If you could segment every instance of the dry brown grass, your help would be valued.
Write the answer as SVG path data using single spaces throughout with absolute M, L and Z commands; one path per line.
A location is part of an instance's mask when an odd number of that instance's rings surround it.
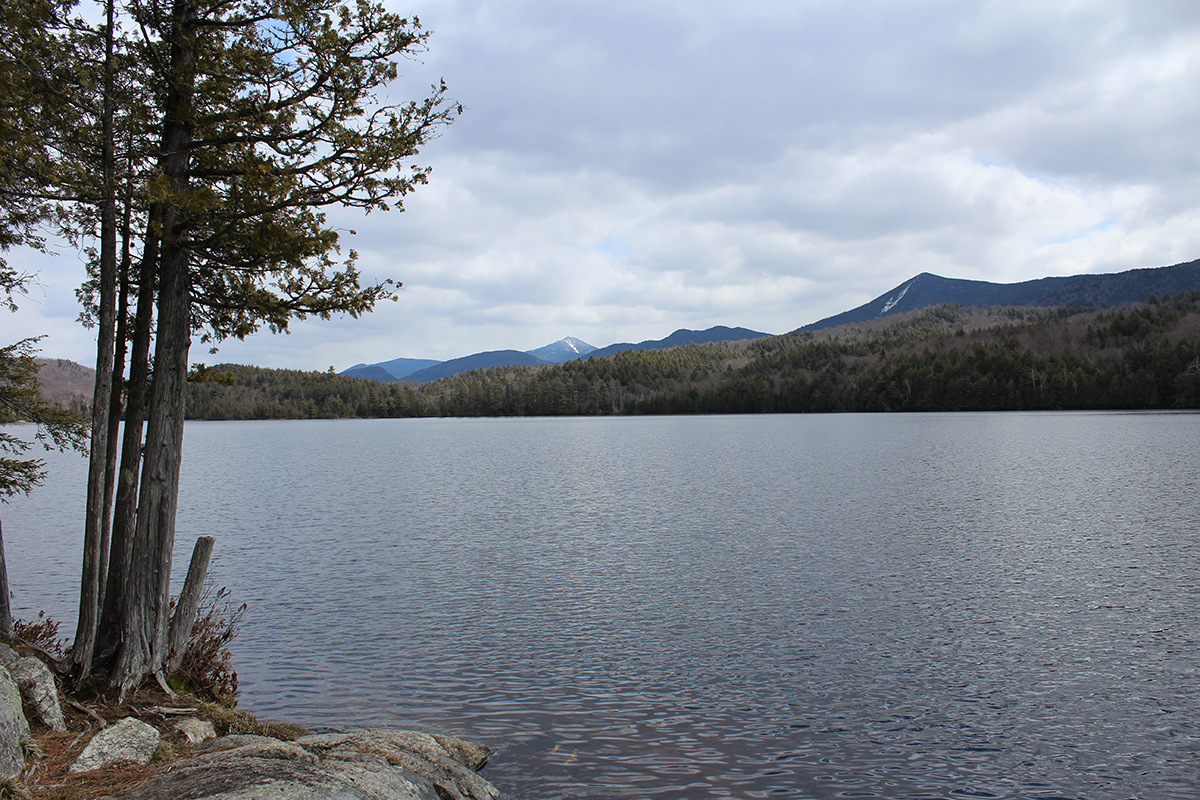
M 35 732 L 35 740 L 42 752 L 42 757 L 30 764 L 23 776 L 25 788 L 31 800 L 87 800 L 117 793 L 142 784 L 155 774 L 159 765 L 119 764 L 83 773 L 71 774 L 67 772 L 68 767 L 81 752 L 94 733 L 95 729 L 89 732 L 69 731 L 62 734 L 49 731 Z
M 207 591 L 196 616 L 181 668 L 170 681 L 177 694 L 168 694 L 152 679 L 117 704 L 106 698 L 102 681 L 86 686 L 62 704 L 68 732 L 56 733 L 34 722 L 25 772 L 20 781 L 0 782 L 0 799 L 15 797 L 37 800 L 88 800 L 132 788 L 153 777 L 163 765 L 192 754 L 192 744 L 173 726 L 183 717 L 190 716 L 211 722 L 217 735 L 252 734 L 290 741 L 307 733 L 303 728 L 285 723 L 264 722 L 236 707 L 237 678 L 228 646 L 235 636 L 246 605 L 235 606 L 224 589 Z M 66 771 L 102 726 L 133 717 L 160 730 L 162 742 L 151 765 L 128 764 L 72 775 Z M 38 651 L 52 659 L 62 659 L 66 643 L 58 636 L 59 624 L 41 614 L 32 622 L 15 621 L 17 651 L 23 654 Z M 27 709 L 28 719 L 36 718 Z
M 20 783 L 8 789 L 9 796 L 43 800 L 89 800 L 118 793 L 145 783 L 171 762 L 192 755 L 193 747 L 172 725 L 185 715 L 168 713 L 167 709 L 194 709 L 194 717 L 211 721 L 218 735 L 247 733 L 289 740 L 305 734 L 305 729 L 285 723 L 263 722 L 247 712 L 201 701 L 186 695 L 169 696 L 154 684 L 148 684 L 118 705 L 92 699 L 85 706 L 109 724 L 126 717 L 134 717 L 159 729 L 163 736 L 162 744 L 149 765 L 121 764 L 83 773 L 71 774 L 66 771 L 100 728 L 92 717 L 68 704 L 63 706 L 68 726 L 68 732 L 55 732 L 35 723 L 33 728 L 32 756 Z M 0 799 L 5 795 L 5 787 L 0 786 Z

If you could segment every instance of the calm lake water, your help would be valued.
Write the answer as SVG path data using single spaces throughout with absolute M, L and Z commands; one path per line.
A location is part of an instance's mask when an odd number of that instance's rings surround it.
M 245 709 L 315 727 L 404 726 L 456 733 L 497 750 L 484 775 L 512 798 L 1040 798 L 1180 800 L 1200 796 L 1200 414 L 1006 414 L 974 414 L 188 423 L 177 563 L 181 573 L 196 535 L 216 535 L 215 578 L 250 606 L 235 650 Z M 43 609 L 70 623 L 75 616 L 85 464 L 64 455 L 47 486 L 1 510 L 17 614 Z

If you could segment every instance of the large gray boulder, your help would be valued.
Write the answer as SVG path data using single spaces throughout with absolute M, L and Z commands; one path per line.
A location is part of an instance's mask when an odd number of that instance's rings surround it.
M 133 718 L 125 718 L 96 734 L 68 769 L 71 774 L 98 769 L 106 765 L 122 761 L 130 761 L 142 764 L 149 762 L 160 743 L 161 735 L 156 728 Z
M 21 773 L 25 768 L 24 747 L 31 739 L 29 724 L 24 715 L 20 690 L 16 681 L 7 669 L 0 668 L 0 778 L 6 779 L 11 778 Z
M 355 733 L 304 737 L 292 743 L 251 735 L 225 736 L 198 747 L 196 756 L 171 764 L 162 774 L 147 783 L 116 796 L 121 800 L 330 800 L 497 800 L 499 791 L 473 771 L 486 764 L 487 750 L 451 737 L 395 731 L 364 731 Z
M 35 711 L 42 723 L 52 730 L 60 732 L 68 730 L 58 695 L 57 686 L 53 675 L 45 663 L 35 656 L 24 656 L 17 659 L 7 667 L 18 684 L 22 695 Z
M 498 796 L 496 789 L 475 773 L 487 763 L 488 750 L 456 738 L 409 731 L 389 731 L 373 730 L 342 734 L 327 734 L 304 737 L 295 741 L 298 745 L 328 761 L 358 762 L 365 756 L 378 758 L 389 764 L 401 766 L 433 782 L 442 798 L 476 798 L 480 800 L 492 800 Z

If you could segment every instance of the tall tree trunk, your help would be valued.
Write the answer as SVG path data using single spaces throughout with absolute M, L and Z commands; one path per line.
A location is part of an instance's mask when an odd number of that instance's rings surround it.
M 101 586 L 106 577 L 101 573 L 109 425 L 115 341 L 117 220 L 116 213 L 116 168 L 114 138 L 114 0 L 108 0 L 105 33 L 105 55 L 102 109 L 101 222 L 99 268 L 99 310 L 96 379 L 93 398 L 90 455 L 78 625 L 72 649 L 72 658 L 77 682 L 89 678 L 100 615 Z
M 149 673 L 160 673 L 165 662 L 170 579 L 182 449 L 184 405 L 190 332 L 190 292 L 188 284 L 186 251 L 164 246 L 158 308 L 158 334 L 155 347 L 154 378 L 151 389 L 136 526 L 131 550 L 140 556 L 130 564 L 122 613 L 122 639 L 118 662 L 110 681 L 122 697 Z
M 122 385 L 128 350 L 128 332 L 127 328 L 129 281 L 131 262 L 130 242 L 131 232 L 132 198 L 127 192 L 122 227 L 122 258 L 118 274 L 119 286 L 117 306 L 116 347 L 113 363 L 113 378 L 109 413 L 104 494 L 104 505 L 102 517 L 100 574 L 105 577 L 100 587 L 99 612 L 100 625 L 103 625 L 111 551 L 112 518 L 119 451 L 119 435 L 124 403 L 125 391 Z M 98 629 L 97 644 L 100 636 Z
M 162 678 L 167 657 L 169 588 L 181 463 L 188 355 L 191 335 L 191 297 L 186 202 L 190 143 L 193 133 L 192 108 L 195 80 L 195 37 L 197 11 L 193 0 L 175 0 L 172 11 L 170 78 L 164 111 L 162 173 L 168 184 L 169 197 L 163 211 L 153 383 L 151 388 L 133 552 L 140 556 L 130 566 L 122 612 L 122 639 L 116 666 L 110 677 L 110 684 L 123 697 L 150 672 Z
M 114 654 L 120 643 L 125 592 L 129 577 L 138 500 L 144 425 L 150 376 L 150 353 L 159 243 L 157 236 L 161 220 L 161 207 L 156 205 L 150 211 L 142 258 L 131 348 L 129 375 L 120 463 L 113 510 L 108 577 L 104 600 L 97 659 L 105 662 Z
M 0 530 L 0 639 L 9 640 L 13 635 L 13 624 L 10 604 L 8 579 L 3 544 L 2 530 Z

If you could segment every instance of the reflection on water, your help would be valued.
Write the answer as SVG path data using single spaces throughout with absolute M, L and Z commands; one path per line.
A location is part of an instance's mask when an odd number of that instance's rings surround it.
M 1199 532 L 1200 419 L 1186 414 L 966 414 L 932 415 L 188 424 L 180 550 L 199 534 L 217 534 L 216 571 L 251 610 L 236 648 L 245 708 L 314 726 L 405 725 L 457 732 L 498 748 L 485 776 L 516 798 L 834 797 L 1193 798 L 1197 790 Z M 35 496 L 5 515 L 5 531 L 46 525 Z M 75 555 L 66 569 L 49 593 L 71 599 Z

